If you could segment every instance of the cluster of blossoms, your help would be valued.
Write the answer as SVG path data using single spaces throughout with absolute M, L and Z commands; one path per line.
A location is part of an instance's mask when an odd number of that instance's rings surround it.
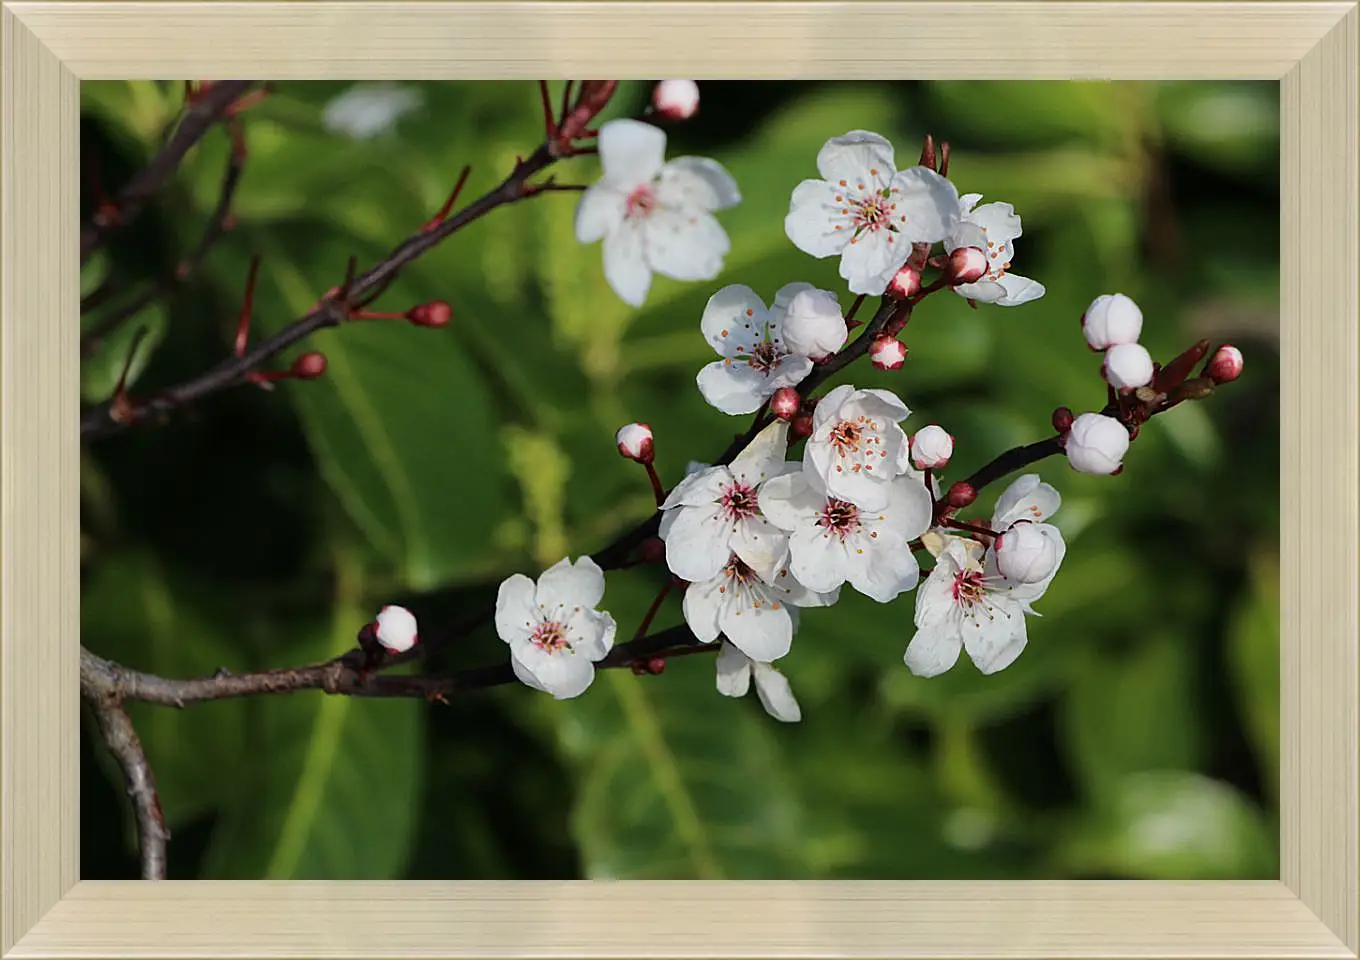
M 835 258 L 855 305 L 844 312 L 836 293 L 799 280 L 780 287 L 769 302 L 748 286 L 733 283 L 712 293 L 699 319 L 700 333 L 718 357 L 697 372 L 696 387 L 708 404 L 728 416 L 756 415 L 748 432 L 718 464 L 694 463 L 668 492 L 656 472 L 654 432 L 645 423 L 628 423 L 614 437 L 620 455 L 646 466 L 657 498 L 657 538 L 642 546 L 642 562 L 665 562 L 670 578 L 637 636 L 673 585 L 683 589 L 683 619 L 694 640 L 717 653 L 717 690 L 739 698 L 754 684 L 765 711 L 784 722 L 801 719 L 801 709 L 776 663 L 790 653 L 803 609 L 833 606 L 846 586 L 884 605 L 915 589 L 914 634 L 905 642 L 904 663 L 915 676 L 931 677 L 953 668 L 963 651 L 983 675 L 1011 666 L 1027 644 L 1026 621 L 1064 563 L 1066 543 L 1053 518 L 1062 503 L 1058 491 L 1033 472 L 1018 476 L 997 499 L 989 519 L 962 521 L 956 515 L 975 503 L 981 485 L 1034 461 L 1034 456 L 944 487 L 940 478 L 955 456 L 955 438 L 937 423 L 906 431 L 911 410 L 895 392 L 840 384 L 817 394 L 823 382 L 862 354 L 879 370 L 900 370 L 908 353 L 899 336 L 916 304 L 945 288 L 975 304 L 1020 307 L 1045 295 L 1041 283 L 1012 272 L 1022 221 L 1010 204 L 958 192 L 929 137 L 919 163 L 899 171 L 893 146 L 878 134 L 857 130 L 827 141 L 815 159 L 819 177 L 795 185 L 783 224 L 795 248 L 815 258 Z M 584 192 L 575 215 L 580 242 L 603 241 L 604 276 L 623 301 L 642 304 L 655 272 L 680 280 L 709 280 L 719 275 L 730 242 L 713 214 L 741 201 L 737 185 L 717 161 L 701 158 L 665 159 L 666 134 L 647 122 L 615 119 L 598 131 L 602 178 Z M 1099 414 L 1056 410 L 1051 448 L 1083 474 L 1116 474 L 1141 422 L 1186 399 L 1197 399 L 1241 374 L 1242 356 L 1231 345 L 1219 348 L 1196 381 L 1186 377 L 1209 350 L 1205 340 L 1161 369 L 1140 344 L 1143 314 L 1128 296 L 1098 296 L 1081 319 L 1087 344 L 1101 353 L 1109 402 Z M 600 607 L 605 574 L 592 559 L 556 563 L 535 582 L 518 573 L 501 584 L 494 621 L 521 682 L 559 698 L 579 696 L 614 645 L 615 621 Z M 693 116 L 699 103 L 691 81 L 664 81 L 655 90 L 652 111 L 666 120 Z M 386 649 L 397 653 L 415 644 L 415 619 L 386 607 L 372 633 Z M 849 344 L 855 313 L 866 296 L 883 297 L 871 327 Z M 665 650 L 639 671 L 659 673 Z M 934 560 L 924 577 L 918 554 Z

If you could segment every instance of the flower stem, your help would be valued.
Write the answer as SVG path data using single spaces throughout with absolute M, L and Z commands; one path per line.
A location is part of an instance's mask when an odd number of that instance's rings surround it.
M 674 585 L 674 581 L 669 577 L 655 598 L 642 620 L 634 636 L 635 641 L 645 636 L 655 616 Z
M 666 498 L 666 493 L 658 475 L 652 462 L 646 462 L 644 465 L 652 486 L 657 506 L 660 507 L 664 502 Z

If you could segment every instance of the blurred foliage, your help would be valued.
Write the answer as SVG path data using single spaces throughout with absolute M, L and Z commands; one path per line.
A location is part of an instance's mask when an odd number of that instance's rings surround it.
M 381 602 L 405 602 L 428 624 L 489 604 L 502 577 L 596 549 L 651 509 L 645 478 L 614 451 L 612 430 L 632 418 L 653 424 L 664 478 L 720 450 L 737 425 L 703 404 L 692 378 L 712 356 L 696 326 L 705 299 L 722 283 L 745 282 L 767 297 L 793 279 L 837 290 L 836 263 L 802 257 L 781 231 L 789 195 L 827 138 L 860 127 L 888 135 L 905 167 L 927 129 L 953 143 L 951 177 L 965 190 L 1012 202 L 1025 219 L 1016 270 L 1048 285 L 1045 299 L 1015 310 L 969 307 L 948 293 L 932 298 L 907 330 L 912 357 L 900 375 L 856 369 L 856 383 L 896 388 L 915 410 L 910 423 L 942 422 L 957 435 L 960 472 L 1046 432 L 1052 407 L 1098 408 L 1104 392 L 1076 321 L 1096 293 L 1123 290 L 1145 308 L 1145 344 L 1164 360 L 1203 335 L 1242 346 L 1247 376 L 1203 404 L 1186 404 L 1144 429 L 1120 478 L 1089 478 L 1050 461 L 1040 471 L 1061 490 L 1069 557 L 1015 667 L 983 678 L 966 662 L 934 681 L 912 678 L 900 661 L 911 632 L 912 597 L 882 607 L 847 590 L 839 607 L 809 612 L 785 667 L 806 720 L 783 727 L 747 700 L 718 697 L 707 658 L 680 658 L 659 679 L 608 670 L 580 700 L 559 703 L 521 688 L 496 689 L 442 706 L 297 696 L 136 711 L 173 832 L 172 876 L 230 878 L 763 878 L 1275 877 L 1278 869 L 1278 120 L 1272 83 L 708 84 L 700 117 L 672 130 L 670 153 L 714 155 L 738 178 L 745 201 L 722 217 L 734 244 L 724 275 L 709 284 L 657 281 L 644 309 L 627 309 L 603 283 L 599 248 L 573 242 L 569 193 L 499 210 L 421 259 L 377 304 L 393 311 L 436 297 L 454 303 L 455 322 L 439 332 L 380 322 L 324 332 L 307 343 L 330 359 L 322 380 L 219 394 L 166 425 L 91 444 L 84 460 L 83 642 L 131 666 L 177 676 L 305 663 L 342 651 Z M 250 153 L 232 230 L 183 289 L 136 319 L 85 362 L 85 399 L 107 396 L 139 326 L 148 328 L 132 369 L 137 392 L 198 373 L 228 352 L 251 254 L 263 256 L 255 336 L 281 328 L 342 278 L 348 256 L 374 261 L 436 210 L 465 162 L 473 165 L 466 198 L 489 189 L 542 134 L 532 83 L 423 84 L 423 106 L 382 136 L 358 142 L 326 133 L 321 109 L 348 84 L 288 83 L 246 115 Z M 131 291 L 166 274 L 193 243 L 214 203 L 229 144 L 219 129 L 194 152 L 164 195 L 85 271 L 86 292 L 106 280 Z M 85 82 L 82 146 L 106 185 L 121 183 L 147 159 L 180 100 L 178 84 Z M 133 839 L 119 784 L 96 739 L 86 738 L 81 870 L 86 878 L 134 876 Z M 612 573 L 606 604 L 629 633 L 660 583 L 655 570 Z M 447 652 L 445 667 L 495 662 L 505 647 L 484 631 Z M 592 180 L 595 159 L 564 162 L 559 180 Z M 630 84 L 610 111 L 630 114 L 647 91 Z M 680 621 L 675 603 L 657 625 Z

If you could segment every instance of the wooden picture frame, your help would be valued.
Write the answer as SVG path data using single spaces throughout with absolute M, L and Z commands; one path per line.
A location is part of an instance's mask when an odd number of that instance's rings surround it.
M 3 231 L 2 421 L 3 556 L 0 560 L 3 709 L 0 952 L 4 957 L 539 957 L 1356 957 L 1360 944 L 1360 713 L 1357 709 L 1360 534 L 1360 190 L 1356 2 L 956 2 L 652 2 L 309 3 L 9 2 L 3 3 Z M 1280 881 L 1176 883 L 158 883 L 80 881 L 78 834 L 79 441 L 78 436 L 78 100 L 81 79 L 258 76 L 269 78 L 535 78 L 541 75 L 724 77 L 1277 79 L 1282 102 L 1282 847 Z

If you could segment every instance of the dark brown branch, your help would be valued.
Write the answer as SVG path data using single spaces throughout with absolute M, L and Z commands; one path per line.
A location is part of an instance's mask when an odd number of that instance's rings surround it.
M 152 880 L 166 879 L 167 843 L 170 837 L 159 798 L 154 775 L 140 740 L 123 705 L 123 698 L 112 684 L 105 682 L 112 674 L 108 671 L 86 671 L 85 653 L 82 649 L 82 690 L 95 715 L 106 744 L 122 770 L 127 794 L 131 802 L 137 825 L 143 879 Z
M 240 357 L 232 357 L 199 376 L 173 387 L 156 397 L 134 404 L 129 422 L 147 422 L 167 415 L 177 408 L 213 392 L 245 382 L 248 374 L 277 354 L 321 329 L 339 324 L 345 318 L 342 304 L 324 298 L 308 313 Z M 455 232 L 500 206 L 541 193 L 526 186 L 528 179 L 551 165 L 555 159 L 545 144 L 518 164 L 500 185 L 433 228 L 420 230 L 401 243 L 382 260 L 353 281 L 348 292 L 350 303 L 362 301 L 365 296 L 389 283 L 402 270 Z M 107 402 L 83 411 L 81 422 L 81 439 L 91 439 L 114 433 L 127 424 L 111 417 L 111 405 Z
M 97 323 L 82 337 L 81 350 L 86 355 L 98 348 L 102 341 L 128 319 L 136 315 L 156 301 L 169 296 L 192 276 L 202 264 L 211 248 L 228 232 L 232 214 L 231 207 L 244 170 L 245 154 L 241 133 L 238 129 L 233 135 L 233 143 L 223 175 L 216 204 L 197 243 L 191 252 L 178 263 L 170 275 L 127 301 Z M 110 299 L 111 284 L 105 284 L 81 302 L 82 315 Z
M 127 184 L 114 201 L 115 217 L 95 220 L 83 226 L 81 233 L 80 254 L 82 266 L 105 241 L 114 228 L 123 226 L 130 222 L 178 166 L 188 152 L 249 88 L 255 80 L 227 80 L 216 82 L 188 107 L 175 130 L 147 167 Z

